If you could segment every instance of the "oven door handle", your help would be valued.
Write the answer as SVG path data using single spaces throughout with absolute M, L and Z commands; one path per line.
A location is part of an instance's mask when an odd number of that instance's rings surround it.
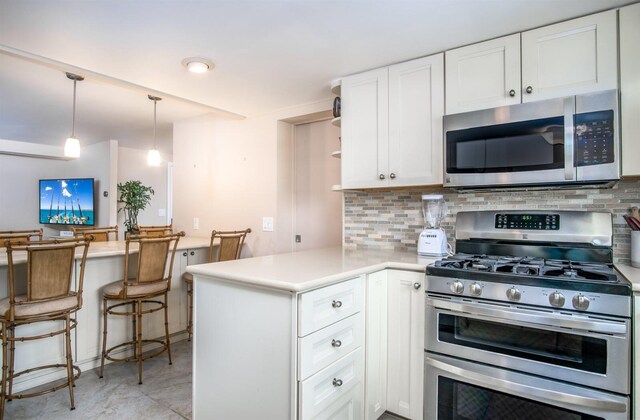
M 431 299 L 427 299 L 427 305 L 439 309 L 443 309 L 463 314 L 474 315 L 479 315 L 511 321 L 517 321 L 545 326 L 562 327 L 598 333 L 611 334 L 627 334 L 627 325 L 623 323 L 590 320 L 572 319 L 568 317 L 539 315 L 539 314 L 526 313 L 520 310 L 506 310 L 495 308 L 491 308 L 478 305 L 461 303 Z
M 497 377 L 489 376 L 470 370 L 448 364 L 432 358 L 427 358 L 426 363 L 437 369 L 451 374 L 465 381 L 472 381 L 485 387 L 508 394 L 522 396 L 524 395 L 533 397 L 539 401 L 551 404 L 559 404 L 564 406 L 571 405 L 580 407 L 583 411 L 585 407 L 602 411 L 611 412 L 624 412 L 628 409 L 625 404 L 614 401 L 599 399 L 530 386 Z

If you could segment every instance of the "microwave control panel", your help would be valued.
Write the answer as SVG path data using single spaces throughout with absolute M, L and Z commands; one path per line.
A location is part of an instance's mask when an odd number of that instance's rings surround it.
M 601 111 L 576 114 L 574 119 L 575 137 L 575 167 L 596 165 L 614 162 L 614 127 L 613 110 Z
M 559 230 L 560 224 L 560 215 L 556 214 L 526 214 L 496 214 L 495 219 L 495 229 L 538 230 Z

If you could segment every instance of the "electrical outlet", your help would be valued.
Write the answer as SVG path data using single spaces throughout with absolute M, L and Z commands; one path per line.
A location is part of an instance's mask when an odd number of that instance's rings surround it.
M 274 229 L 274 221 L 273 217 L 263 217 L 263 223 L 262 230 L 265 232 L 272 232 Z
M 295 235 L 295 242 L 297 243 L 301 243 L 301 235 Z
M 193 219 L 193 228 L 194 230 L 198 230 L 199 228 L 199 218 L 195 217 Z
M 162 209 L 158 209 L 158 216 L 161 217 L 166 217 L 166 209 L 160 208 Z

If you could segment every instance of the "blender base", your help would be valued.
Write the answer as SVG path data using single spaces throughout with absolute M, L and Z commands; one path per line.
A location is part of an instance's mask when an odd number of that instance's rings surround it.
M 424 229 L 420 234 L 418 241 L 417 251 L 418 255 L 427 256 L 439 257 L 448 255 L 448 245 L 445 233 L 442 229 Z

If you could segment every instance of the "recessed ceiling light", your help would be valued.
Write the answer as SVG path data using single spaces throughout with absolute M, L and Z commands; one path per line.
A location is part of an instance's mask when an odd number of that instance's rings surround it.
M 215 67 L 213 63 L 209 60 L 201 57 L 190 57 L 182 60 L 182 65 L 186 67 L 190 72 L 197 73 L 205 73 L 211 70 Z

